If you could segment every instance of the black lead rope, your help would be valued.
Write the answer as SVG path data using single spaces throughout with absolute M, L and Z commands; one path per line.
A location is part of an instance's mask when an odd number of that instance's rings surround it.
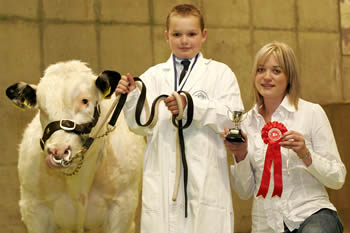
M 127 94 L 121 94 L 119 100 L 119 101 L 116 107 L 110 120 L 108 124 L 112 126 L 114 126 L 118 118 L 123 107 L 125 103 L 127 98 Z
M 176 121 L 177 114 L 172 116 L 172 122 L 174 126 L 178 129 L 178 133 L 180 146 L 182 163 L 183 167 L 184 175 L 184 185 L 185 207 L 185 216 L 187 219 L 188 213 L 188 197 L 187 193 L 188 173 L 188 168 L 186 159 L 185 148 L 183 129 L 188 128 L 192 122 L 193 118 L 193 102 L 192 98 L 190 94 L 184 91 L 180 91 L 177 93 L 181 94 L 182 93 L 186 95 L 187 101 L 187 120 L 184 126 L 182 120 Z M 151 111 L 149 118 L 145 124 L 142 124 L 140 120 L 143 107 L 144 107 L 144 103 L 146 99 L 146 88 L 142 80 L 137 77 L 133 79 L 142 83 L 142 87 L 139 99 L 138 98 L 135 114 L 135 118 L 138 125 L 143 127 L 148 126 L 152 123 L 154 119 L 155 111 L 157 104 L 160 100 L 168 97 L 168 95 L 160 95 L 153 101 Z

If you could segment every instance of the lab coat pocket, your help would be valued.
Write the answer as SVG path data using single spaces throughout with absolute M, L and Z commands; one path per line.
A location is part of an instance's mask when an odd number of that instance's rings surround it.
M 196 233 L 209 233 L 226 232 L 230 232 L 224 229 L 228 228 L 227 224 L 227 220 L 228 220 L 225 214 L 226 210 L 222 208 L 219 208 L 215 206 L 208 205 L 204 203 L 201 203 L 200 206 L 198 213 L 199 219 L 198 217 Z
M 150 173 L 145 173 L 143 177 L 143 188 L 142 193 L 143 191 L 142 200 L 143 204 L 142 208 L 146 210 L 155 210 L 159 211 L 160 205 L 160 203 L 159 203 L 161 199 L 160 194 L 160 177 L 159 173 L 155 173 L 149 172 Z

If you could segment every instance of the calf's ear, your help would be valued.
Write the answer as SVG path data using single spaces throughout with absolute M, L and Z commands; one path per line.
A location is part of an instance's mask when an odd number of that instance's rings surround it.
M 29 85 L 23 82 L 13 84 L 6 89 L 6 94 L 9 99 L 17 106 L 22 109 L 35 107 L 37 103 L 36 96 L 36 86 L 34 85 Z
M 115 71 L 105 70 L 98 76 L 95 82 L 96 85 L 98 89 L 102 92 L 104 97 L 109 99 L 114 92 L 120 79 L 121 79 L 121 75 L 117 72 Z

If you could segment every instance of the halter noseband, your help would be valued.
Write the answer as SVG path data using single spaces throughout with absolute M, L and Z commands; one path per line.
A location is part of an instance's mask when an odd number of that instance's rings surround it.
M 64 119 L 58 121 L 54 121 L 50 123 L 46 126 L 42 137 L 40 140 L 40 145 L 42 149 L 43 151 L 44 149 L 46 141 L 50 138 L 50 137 L 53 133 L 59 130 L 62 130 L 80 135 L 82 134 L 86 134 L 90 133 L 92 129 L 96 124 L 99 118 L 100 114 L 100 108 L 98 104 L 95 107 L 94 111 L 93 120 L 87 123 L 82 124 L 78 124 L 72 120 Z

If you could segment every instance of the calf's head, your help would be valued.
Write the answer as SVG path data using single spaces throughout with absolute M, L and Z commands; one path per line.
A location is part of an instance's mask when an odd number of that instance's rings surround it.
M 99 104 L 103 98 L 107 98 L 112 95 L 120 79 L 120 73 L 112 71 L 104 71 L 97 78 L 84 62 L 76 61 L 68 61 L 49 66 L 46 70 L 38 85 L 32 85 L 21 82 L 14 84 L 7 88 L 6 93 L 8 97 L 16 105 L 21 108 L 29 108 L 34 107 L 39 109 L 40 115 L 40 122 L 43 133 L 40 144 L 46 155 L 47 164 L 51 167 L 60 167 L 58 161 L 73 155 L 79 151 L 87 135 L 96 124 L 99 117 Z

